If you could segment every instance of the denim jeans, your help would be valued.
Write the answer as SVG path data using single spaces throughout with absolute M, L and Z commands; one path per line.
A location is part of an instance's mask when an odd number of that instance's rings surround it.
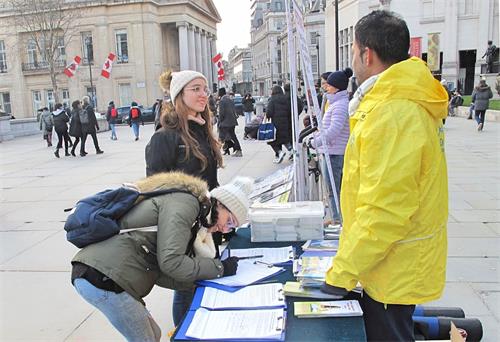
M 138 138 L 139 136 L 139 122 L 132 122 L 132 127 L 135 137 Z
M 78 278 L 73 282 L 77 292 L 89 303 L 101 311 L 108 319 L 113 326 L 130 342 L 140 341 L 149 342 L 155 342 L 160 340 L 161 334 L 161 330 L 145 306 L 130 295 L 125 291 L 118 294 L 113 292 L 102 290 L 96 287 L 83 278 Z
M 245 120 L 245 125 L 246 125 L 250 124 L 252 119 L 252 114 L 254 113 L 250 112 L 244 112 Z
M 174 326 L 179 326 L 183 317 L 188 310 L 191 304 L 194 294 L 193 290 L 174 290 L 173 302 L 172 313 L 173 318 Z
M 117 137 L 115 128 L 115 124 L 114 123 L 110 123 L 109 125 L 111 130 L 111 139 L 116 139 Z
M 478 124 L 483 123 L 484 126 L 485 117 L 485 114 L 486 110 L 475 110 L 475 117 L 476 121 Z
M 344 155 L 329 155 L 333 174 L 333 178 L 335 183 L 335 189 L 339 203 L 340 208 L 340 193 L 342 177 L 342 172 L 344 160 Z M 323 163 L 323 176 L 326 180 L 327 188 L 328 186 L 330 204 L 332 211 L 333 219 L 340 220 L 340 214 L 336 207 L 329 176 L 327 166 L 325 160 Z

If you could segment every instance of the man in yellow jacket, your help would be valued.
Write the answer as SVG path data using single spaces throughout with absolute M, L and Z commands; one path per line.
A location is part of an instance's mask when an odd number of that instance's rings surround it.
M 364 17 L 356 24 L 352 66 L 360 86 L 349 105 L 351 135 L 346 148 L 341 195 L 341 209 L 345 221 L 338 252 L 326 277 L 323 291 L 343 295 L 354 288 L 359 280 L 365 291 L 361 300 L 368 340 L 414 340 L 412 317 L 415 305 L 440 298 L 444 287 L 447 251 L 448 189 L 442 120 L 447 114 L 447 94 L 439 82 L 435 80 L 424 62 L 416 57 L 408 58 L 409 32 L 405 22 L 393 13 L 385 11 L 374 11 Z

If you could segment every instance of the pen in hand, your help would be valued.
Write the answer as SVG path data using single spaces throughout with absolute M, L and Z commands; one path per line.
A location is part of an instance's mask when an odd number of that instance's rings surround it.
M 264 256 L 262 255 L 254 255 L 254 256 L 238 257 L 236 258 L 239 260 L 252 259 L 261 258 Z

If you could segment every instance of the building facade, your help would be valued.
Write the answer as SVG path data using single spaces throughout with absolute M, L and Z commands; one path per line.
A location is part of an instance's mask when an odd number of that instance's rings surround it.
M 352 65 L 352 45 L 354 38 L 354 26 L 359 19 L 373 10 L 384 9 L 398 13 L 406 22 L 409 28 L 412 43 L 419 46 L 412 46 L 412 51 L 420 51 L 420 58 L 427 60 L 428 34 L 438 33 L 440 42 L 440 69 L 434 72 L 437 78 L 446 79 L 449 89 L 459 88 L 464 94 L 471 94 L 473 88 L 478 82 L 480 76 L 486 76 L 486 62 L 482 57 L 486 49 L 488 40 L 492 40 L 495 45 L 499 46 L 499 2 L 495 0 L 421 0 L 408 2 L 404 0 L 340 0 L 338 4 L 339 30 L 339 70 Z M 334 2 L 328 2 L 326 10 L 326 40 L 333 44 L 326 44 L 327 69 L 336 70 L 335 29 L 335 13 Z M 495 75 L 498 71 L 498 51 L 494 68 Z
M 234 47 L 230 52 L 228 56 L 229 61 L 228 62 L 229 67 L 232 71 L 231 76 L 231 87 L 235 93 L 244 94 L 253 92 L 252 83 L 252 56 L 251 51 L 249 47 L 243 48 Z
M 60 43 L 64 53 L 58 66 L 60 71 L 57 76 L 60 100 L 66 104 L 85 95 L 94 95 L 98 111 L 103 112 L 111 99 L 119 106 L 128 106 L 133 100 L 145 106 L 151 106 L 157 98 L 164 96 L 158 84 L 158 76 L 166 69 L 180 70 L 189 69 L 200 71 L 207 77 L 210 86 L 217 81 L 217 71 L 210 60 L 216 53 L 216 24 L 222 20 L 212 0 L 156 0 L 130 1 L 103 0 L 87 2 L 84 6 L 84 16 L 79 19 L 76 33 L 67 44 Z M 55 106 L 55 98 L 46 64 L 33 46 L 23 38 L 23 32 L 13 26 L 0 30 L 0 104 L 5 111 L 14 115 L 18 118 L 35 116 L 38 108 Z M 116 55 L 110 79 L 100 77 L 103 63 L 110 52 Z M 61 72 L 75 56 L 80 56 L 82 61 L 74 76 L 69 78 Z M 0 10 L 0 21 L 7 21 L 12 12 L 4 5 Z
M 317 0 L 306 4 L 304 14 L 304 27 L 308 43 L 308 48 L 311 61 L 311 65 L 313 76 L 317 84 L 322 73 L 326 72 L 325 49 L 325 10 L 326 2 L 323 0 Z M 290 82 L 289 58 L 288 51 L 288 33 L 285 29 L 280 36 L 281 62 L 283 72 L 282 77 L 283 82 Z M 298 88 L 303 89 L 303 74 L 302 67 L 298 53 L 295 57 L 298 74 Z M 296 36 L 294 45 L 298 52 L 298 41 Z
M 286 29 L 286 17 L 284 0 L 253 0 L 252 7 L 251 22 L 251 42 L 250 46 L 252 55 L 253 95 L 269 96 L 273 85 L 281 84 L 280 74 L 282 75 L 280 39 L 281 32 Z

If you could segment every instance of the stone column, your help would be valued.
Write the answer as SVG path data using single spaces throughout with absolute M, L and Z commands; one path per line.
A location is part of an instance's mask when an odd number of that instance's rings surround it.
M 189 63 L 188 65 L 189 58 L 188 43 L 187 26 L 185 22 L 179 22 L 181 23 L 177 23 L 177 26 L 179 34 L 179 52 L 180 70 L 190 69 L 189 68 Z
M 208 80 L 208 73 L 207 62 L 208 56 L 207 51 L 207 47 L 206 32 L 203 30 L 201 33 L 201 50 L 202 68 L 202 72 L 207 78 Z
M 195 47 L 196 67 L 196 71 L 202 72 L 202 63 L 201 44 L 201 38 L 200 29 L 198 28 L 196 28 L 195 37 Z
M 453 82 L 454 84 L 453 88 L 457 88 L 458 66 L 458 35 L 456 34 L 458 31 L 458 6 L 456 1 L 450 0 L 445 1 L 446 14 L 444 24 L 444 28 L 441 34 L 440 40 L 441 42 L 441 51 L 443 52 L 442 75 L 442 79 L 445 79 L 449 82 Z
M 207 78 L 211 83 L 212 67 L 211 69 L 212 62 L 211 60 L 213 56 L 211 54 L 210 42 L 209 39 L 210 33 L 206 32 L 205 38 L 205 42 L 206 60 L 206 72 Z
M 189 47 L 189 62 L 188 60 L 189 67 L 188 69 L 192 70 L 196 70 L 196 59 L 195 54 L 196 56 L 195 43 L 195 36 L 194 27 L 193 25 L 189 25 L 188 35 Z

